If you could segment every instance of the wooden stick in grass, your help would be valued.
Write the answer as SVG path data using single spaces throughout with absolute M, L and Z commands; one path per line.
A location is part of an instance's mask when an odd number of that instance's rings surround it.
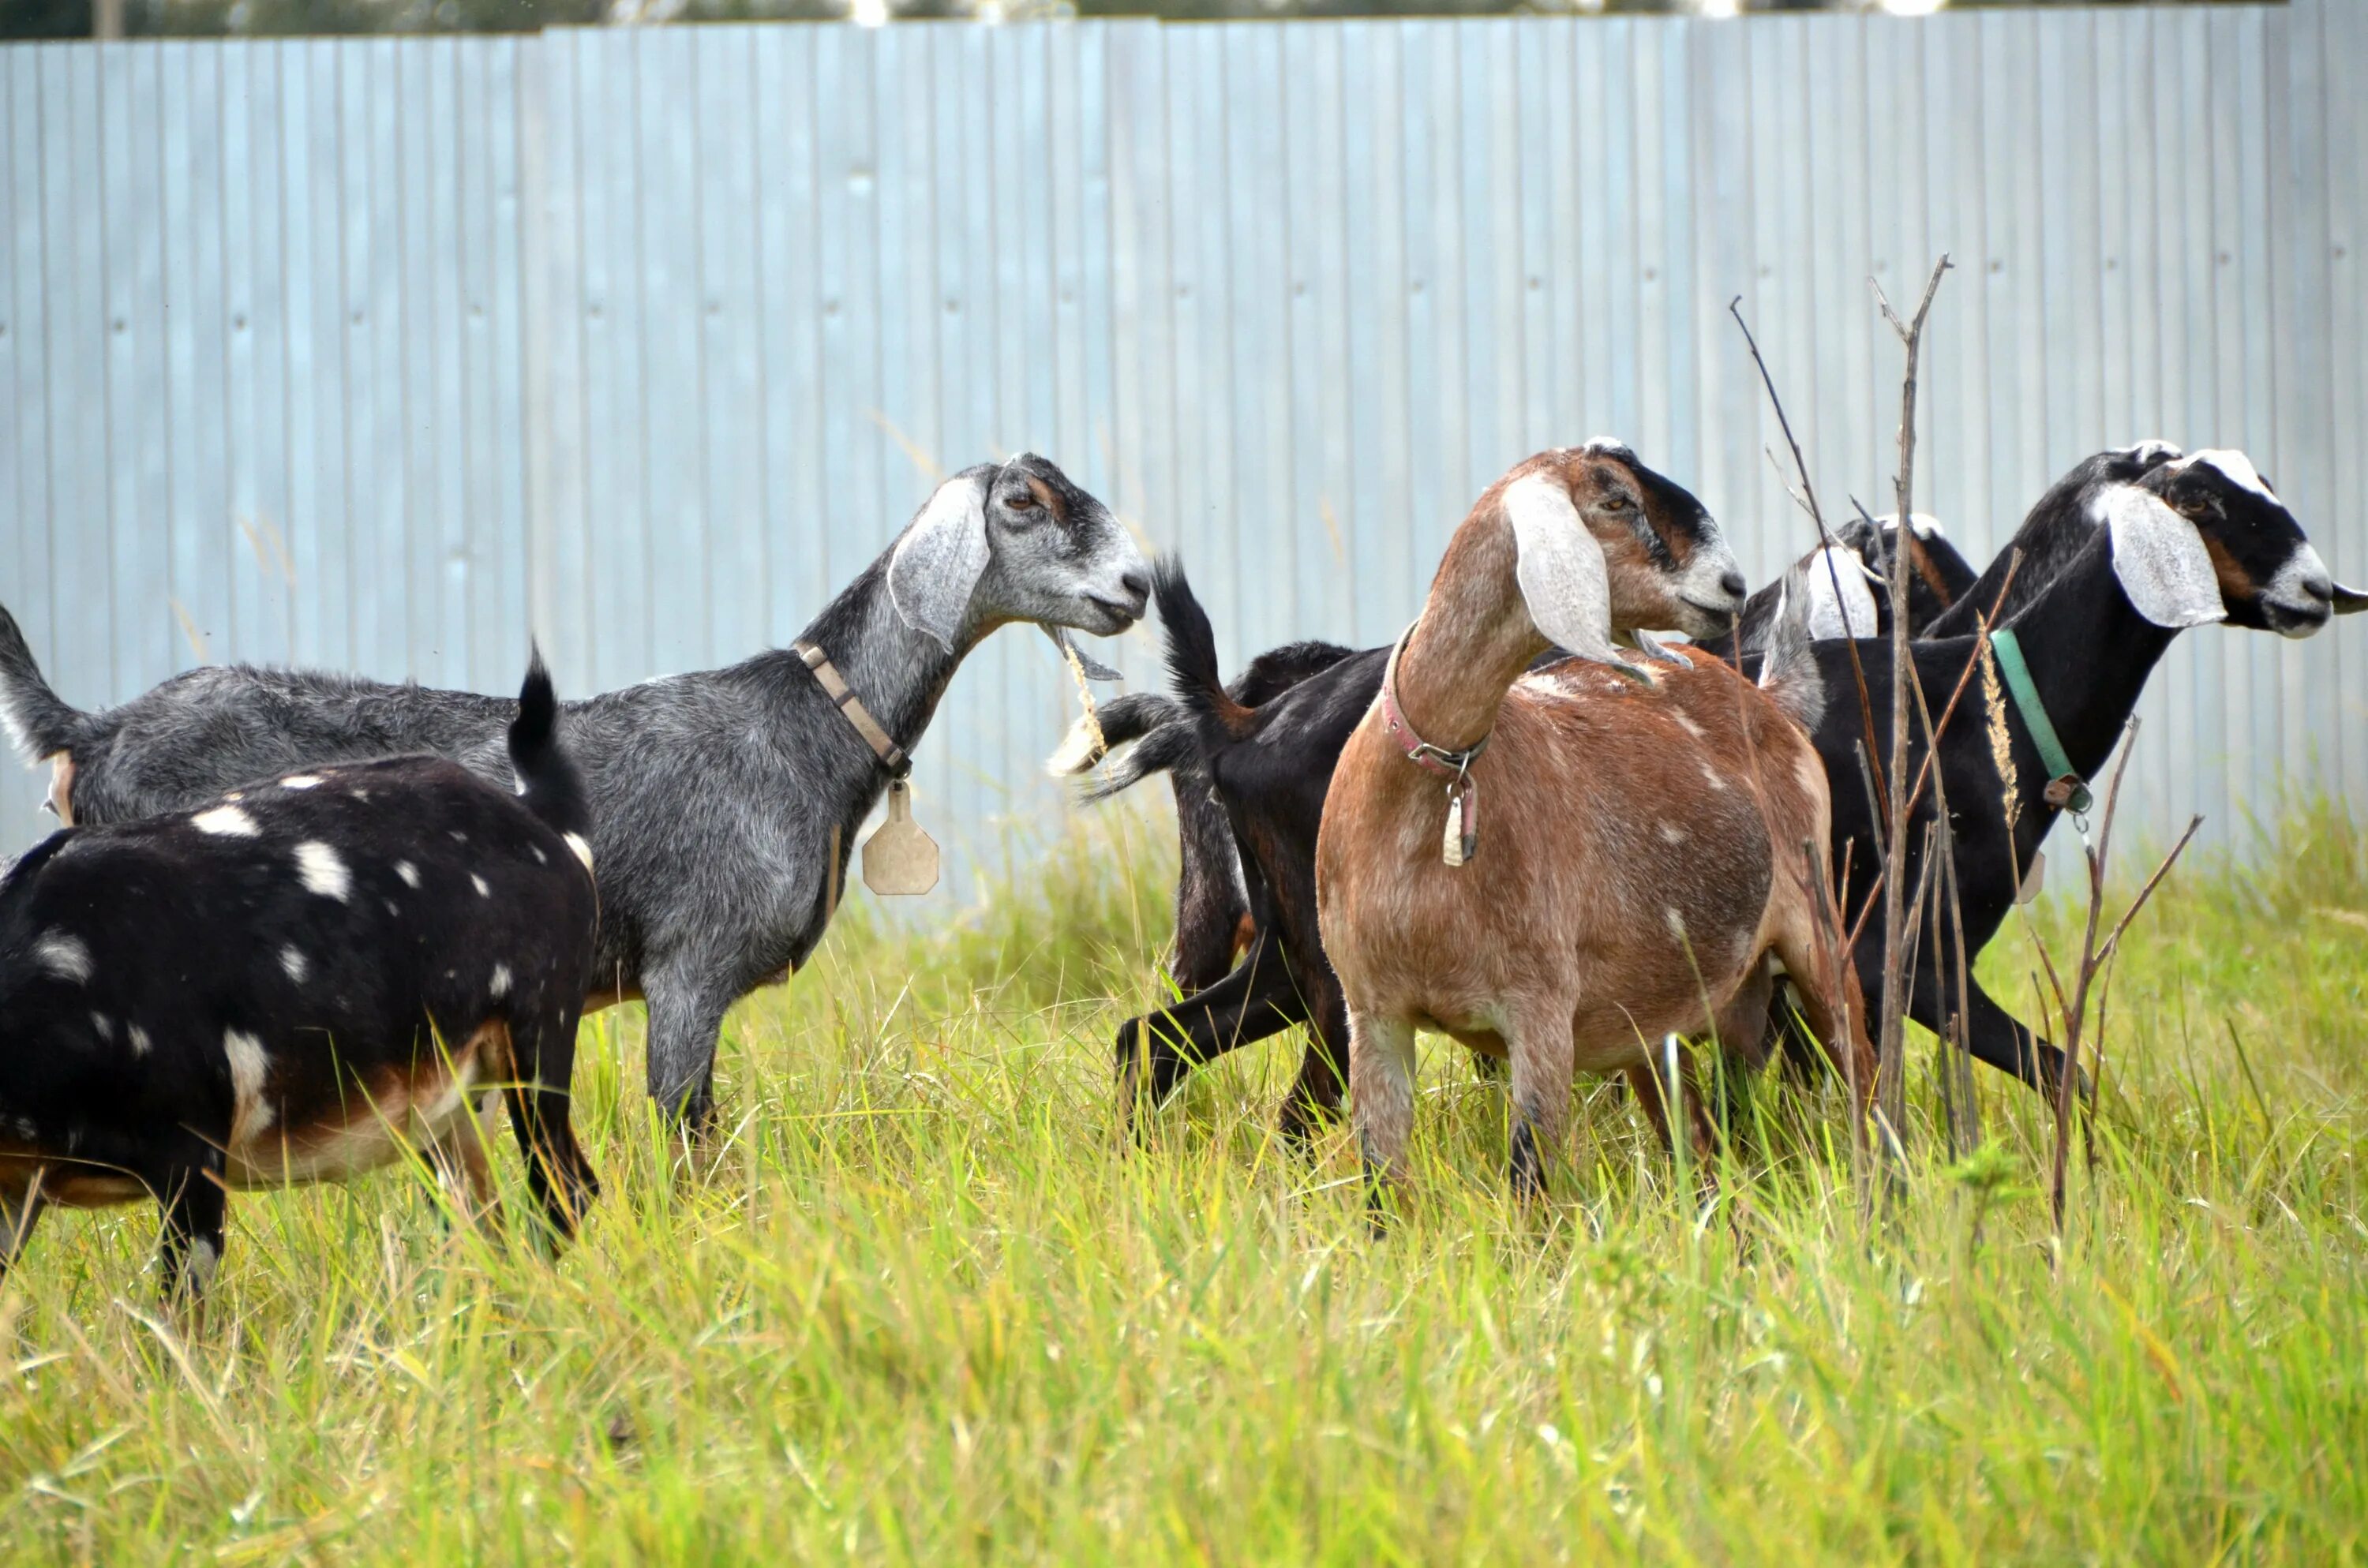
M 1890 760 L 1886 772 L 1896 790 L 1907 777 L 1908 744 L 1908 683 L 1916 680 L 1907 615 L 1911 553 L 1915 416 L 1922 333 L 1941 282 L 1952 261 L 1944 252 L 1935 265 L 1911 320 L 1903 324 L 1876 283 L 1873 286 L 1884 316 L 1902 342 L 1905 351 L 1901 420 L 1898 432 L 1899 463 L 1895 486 L 1898 540 L 1891 562 L 1893 675 Z M 1884 882 L 1884 989 L 1877 1041 L 1877 1108 L 1897 1135 L 1905 1127 L 1904 1029 L 1907 983 L 1905 927 L 1908 914 L 1905 879 L 1908 811 L 1904 804 L 1889 817 Z

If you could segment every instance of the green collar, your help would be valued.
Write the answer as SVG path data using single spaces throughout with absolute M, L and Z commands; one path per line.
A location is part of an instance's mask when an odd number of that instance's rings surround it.
M 2013 631 L 1998 627 L 1988 636 L 2011 699 L 2047 770 L 2050 781 L 2044 792 L 2048 805 L 2084 816 L 2093 805 L 2091 793 L 2068 756 L 2041 699 Z

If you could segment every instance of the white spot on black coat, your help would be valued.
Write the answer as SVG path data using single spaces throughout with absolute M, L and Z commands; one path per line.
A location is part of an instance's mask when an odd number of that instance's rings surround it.
M 56 978 L 76 984 L 86 983 L 92 976 L 95 967 L 89 949 L 80 938 L 62 932 L 51 932 L 42 936 L 35 945 L 33 954 L 35 960 Z
M 316 894 L 344 903 L 348 897 L 351 878 L 346 863 L 329 845 L 316 840 L 308 840 L 298 845 L 295 851 L 301 877 L 305 889 Z
M 259 837 L 260 830 L 254 818 L 241 807 L 224 804 L 199 813 L 191 819 L 191 825 L 199 831 L 212 835 L 239 837 Z

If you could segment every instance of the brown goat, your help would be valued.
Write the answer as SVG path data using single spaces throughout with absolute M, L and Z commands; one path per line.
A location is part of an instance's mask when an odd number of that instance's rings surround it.
M 1773 952 L 1795 981 L 1812 1028 L 1847 1051 L 1862 1093 L 1875 1077 L 1857 983 L 1824 915 L 1829 799 L 1823 765 L 1784 699 L 1815 693 L 1814 681 L 1760 689 L 1707 654 L 1688 650 L 1646 671 L 1622 664 L 1608 647 L 1608 603 L 1643 597 L 1666 569 L 1599 543 L 1622 537 L 1625 455 L 1585 448 L 1531 458 L 1490 487 L 1452 538 L 1419 619 L 1396 650 L 1394 676 L 1348 743 L 1326 799 L 1315 869 L 1321 930 L 1349 1003 L 1352 1113 L 1376 1199 L 1406 1175 L 1417 1028 L 1431 1028 L 1512 1063 L 1512 1184 L 1526 1196 L 1543 1192 L 1545 1158 L 1565 1141 L 1574 1070 L 1623 1071 L 1659 1127 L 1668 1131 L 1653 1061 L 1666 1035 L 1699 1036 L 1765 997 L 1766 956 Z M 1417 735 L 1463 771 L 1479 829 L 1471 863 L 1449 865 L 1442 846 L 1452 793 L 1414 757 Z M 1531 663 L 1552 642 L 1582 657 L 1523 677 Z

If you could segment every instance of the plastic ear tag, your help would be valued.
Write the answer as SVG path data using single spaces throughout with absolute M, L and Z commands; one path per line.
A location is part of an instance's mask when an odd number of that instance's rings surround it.
M 2045 875 L 2045 858 L 2044 852 L 2035 851 L 2015 898 L 2017 904 L 2028 904 L 2036 900 L 2044 890 Z
M 1441 843 L 1443 863 L 1451 868 L 1460 868 L 1476 857 L 1477 843 L 1476 801 L 1468 785 L 1461 785 L 1449 790 L 1449 805 Z
M 938 845 L 911 818 L 909 785 L 900 778 L 889 785 L 887 819 L 862 846 L 862 879 L 873 893 L 887 896 L 916 896 L 931 891 L 939 880 L 939 852 Z

